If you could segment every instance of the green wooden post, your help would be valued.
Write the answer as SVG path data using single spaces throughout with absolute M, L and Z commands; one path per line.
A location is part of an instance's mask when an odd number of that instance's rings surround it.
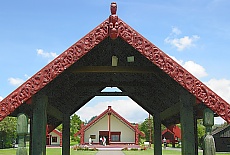
M 44 95 L 39 94 L 35 94 L 33 97 L 32 101 L 33 107 L 33 114 L 32 139 L 32 155 L 46 155 L 46 134 L 47 116 L 46 109 L 48 102 L 48 97 Z
M 216 152 L 214 139 L 212 135 L 211 136 L 212 127 L 214 124 L 214 115 L 213 111 L 208 108 L 206 108 L 205 110 L 204 108 L 203 117 L 203 124 L 206 128 L 206 134 L 204 140 L 204 146 L 203 155 L 213 155 L 217 154 L 214 152 Z
M 17 155 L 27 155 L 26 142 L 26 136 L 28 133 L 28 119 L 26 115 L 22 113 L 19 113 L 17 117 L 17 127 L 18 143 L 18 148 L 16 154 Z
M 70 155 L 70 117 L 69 113 L 67 113 L 63 115 L 63 123 L 62 138 L 62 155 Z
M 158 113 L 154 113 L 154 125 L 153 123 L 154 127 L 154 155 L 162 155 L 162 143 L 161 128 L 161 123 L 160 114 Z
M 194 124 L 194 119 L 193 110 L 193 106 L 196 102 L 196 98 L 186 90 L 183 89 L 181 92 L 180 97 L 180 104 L 181 102 L 180 109 L 180 117 L 181 125 L 182 143 L 182 155 L 195 155 L 195 143 Z
M 198 135 L 197 122 L 196 112 L 194 112 L 194 127 L 195 141 L 195 155 L 198 155 Z
M 33 120 L 33 116 L 31 116 L 30 119 L 30 124 L 29 122 L 30 126 L 29 125 L 30 129 L 30 136 L 29 139 L 30 137 L 29 142 L 29 155 L 32 155 L 32 141 L 33 137 L 32 139 L 32 134 Z

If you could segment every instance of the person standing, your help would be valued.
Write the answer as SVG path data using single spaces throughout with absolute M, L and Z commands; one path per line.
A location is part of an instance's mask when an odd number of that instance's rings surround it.
M 89 145 L 92 145 L 92 140 L 90 136 L 89 139 Z

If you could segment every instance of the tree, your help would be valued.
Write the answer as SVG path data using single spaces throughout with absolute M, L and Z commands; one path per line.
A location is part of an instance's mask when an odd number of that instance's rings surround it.
M 80 142 L 80 141 L 79 137 L 73 137 L 75 136 L 73 135 L 81 129 L 81 125 L 82 121 L 80 120 L 80 116 L 79 116 L 75 114 L 71 116 L 70 125 L 70 133 L 71 139 L 72 141 L 76 141 Z
M 141 139 L 144 141 L 150 141 L 150 131 L 151 133 L 151 137 L 152 135 L 151 139 L 153 143 L 153 135 L 154 131 L 153 126 L 153 117 L 150 117 L 150 119 L 148 118 L 145 119 L 144 122 L 143 121 L 140 125 L 139 123 L 139 130 L 143 132 L 144 132 L 145 136 L 145 139 Z
M 198 142 L 198 146 L 202 148 L 203 142 L 203 138 L 205 134 L 205 126 L 203 124 L 203 119 L 198 119 L 197 122 L 197 130 Z
M 17 136 L 16 130 L 17 122 L 17 118 L 15 117 L 7 117 L 1 121 L 0 124 L 0 147 L 12 147 L 12 143 L 16 140 Z
M 91 119 L 87 122 L 89 123 L 94 120 L 97 116 L 95 116 L 91 117 Z

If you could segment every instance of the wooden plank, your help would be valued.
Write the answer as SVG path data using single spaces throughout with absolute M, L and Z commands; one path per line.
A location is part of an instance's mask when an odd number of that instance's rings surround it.
M 49 104 L 47 106 L 47 114 L 54 117 L 59 120 L 62 121 L 63 119 L 63 113 L 55 107 Z
M 175 103 L 177 104 L 172 104 L 171 107 L 170 107 L 162 112 L 161 111 L 160 116 L 161 120 L 164 120 L 171 117 L 172 116 L 176 115 L 176 114 L 180 113 L 180 103 Z
M 136 66 L 105 66 L 79 66 L 71 70 L 71 72 L 76 73 L 154 73 L 156 67 L 152 66 L 142 66 L 144 67 Z

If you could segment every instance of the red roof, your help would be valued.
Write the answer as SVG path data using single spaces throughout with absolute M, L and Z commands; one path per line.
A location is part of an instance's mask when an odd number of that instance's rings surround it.
M 181 130 L 177 125 L 173 125 L 169 127 L 162 131 L 162 135 L 163 135 L 167 132 L 169 132 L 174 135 L 174 136 L 179 138 L 180 140 L 181 138 Z
M 62 137 L 62 132 L 58 131 L 60 130 L 54 129 L 52 132 L 56 134 L 61 137 Z
M 143 138 L 145 135 L 143 133 L 138 130 L 135 126 L 130 123 L 120 115 L 111 108 L 111 106 L 108 106 L 108 109 L 107 109 L 94 119 L 84 127 L 84 131 L 90 128 L 96 123 L 101 120 L 101 119 L 109 114 L 111 114 L 126 125 L 131 129 L 134 131 L 137 131 Z M 78 132 L 73 136 L 76 136 L 80 134 L 80 132 Z

